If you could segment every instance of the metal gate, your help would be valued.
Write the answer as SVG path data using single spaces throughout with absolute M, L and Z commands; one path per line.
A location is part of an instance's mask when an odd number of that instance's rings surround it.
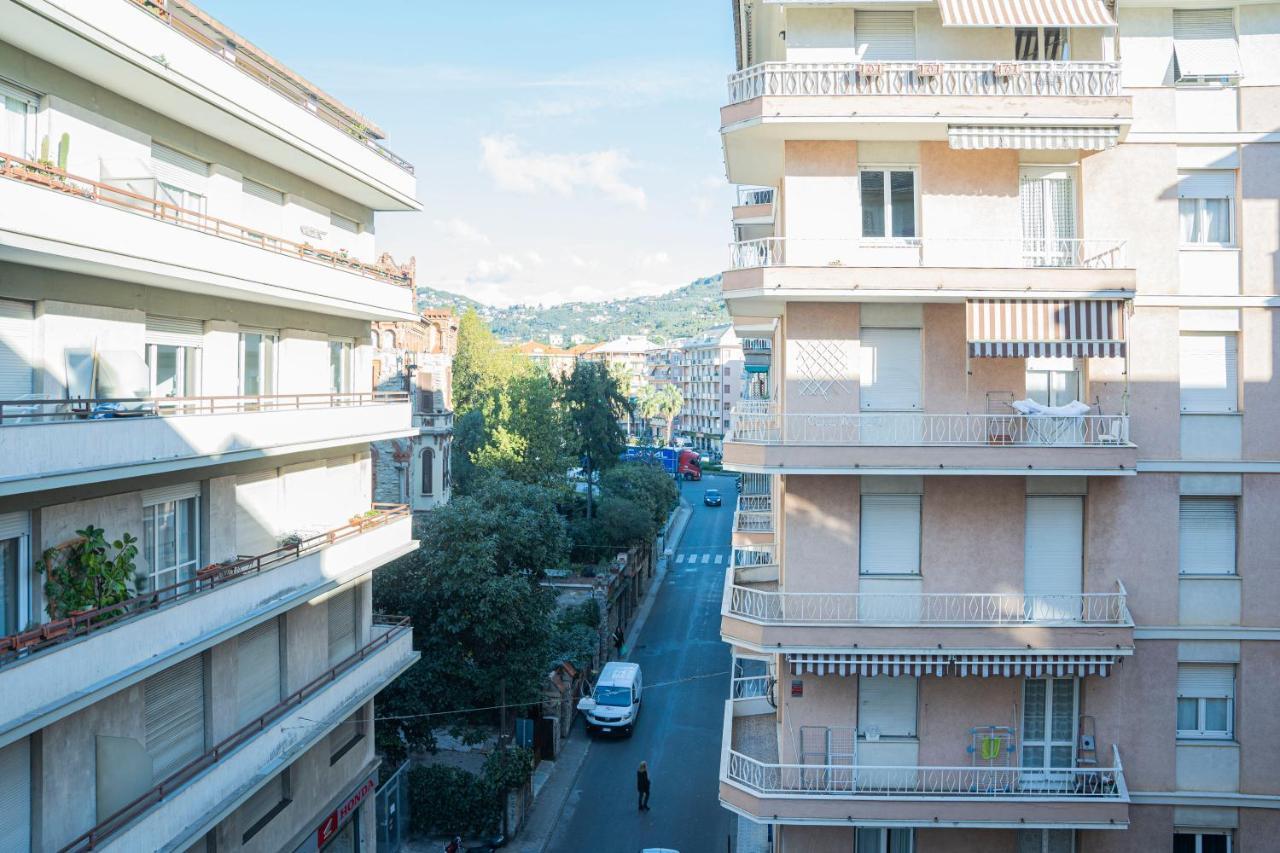
M 376 795 L 377 850 L 381 853 L 398 853 L 408 837 L 410 813 L 410 789 L 408 776 L 409 762 L 405 761 L 378 789 Z

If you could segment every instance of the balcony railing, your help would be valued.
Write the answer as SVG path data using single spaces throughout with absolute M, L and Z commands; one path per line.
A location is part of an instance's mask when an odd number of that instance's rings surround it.
M 71 174 L 56 168 L 0 152 L 0 176 L 62 192 L 72 196 L 258 248 L 405 287 L 413 287 L 415 278 L 413 259 L 406 266 L 397 266 L 384 255 L 384 262 L 375 265 L 359 261 L 343 252 L 324 249 L 265 233 L 256 228 L 231 222 L 119 187 Z
M 747 493 L 739 495 L 737 503 L 739 512 L 757 512 L 768 513 L 772 511 L 772 496 L 769 494 L 751 494 Z
M 1127 266 L 1126 241 L 1053 238 L 1010 238 L 988 239 L 938 238 L 908 238 L 888 240 L 825 239 L 790 239 L 771 237 L 730 243 L 730 269 L 777 267 L 947 268 L 1018 269 L 1050 268 L 1063 269 L 1121 269 Z
M 744 354 L 763 355 L 767 355 L 771 354 L 772 348 L 772 342 L 771 338 L 754 337 L 741 339 L 741 344 Z
M 767 204 L 772 204 L 774 200 L 775 192 L 774 188 L 748 187 L 738 187 L 738 206 L 749 206 Z
M 409 395 L 405 392 L 332 392 L 327 393 L 268 395 L 130 398 L 88 398 L 48 400 L 34 398 L 0 401 L 0 425 L 24 424 L 124 418 L 183 416 L 289 411 L 406 403 Z
M 381 136 L 374 132 L 361 117 L 334 101 L 325 99 L 322 92 L 306 85 L 292 73 L 276 65 L 249 45 L 229 43 L 228 37 L 232 34 L 217 30 L 203 13 L 178 0 L 128 0 L 152 14 L 198 46 L 231 64 L 243 73 L 326 122 L 365 144 L 368 148 L 410 174 L 414 174 L 414 167 L 376 141 Z
M 951 446 L 984 447 L 1111 447 L 1130 446 L 1128 415 L 1026 416 L 1018 414 L 938 414 L 918 412 L 899 412 L 840 414 L 781 414 L 773 401 L 747 402 L 735 406 L 732 417 L 732 441 L 776 445 L 833 446 Z
M 420 412 L 414 414 L 414 425 L 419 428 L 436 429 L 448 429 L 452 427 L 454 415 L 453 411 L 446 411 L 442 412 Z
M 77 853 L 96 849 L 117 832 L 199 774 L 216 765 L 239 747 L 264 731 L 274 722 L 302 704 L 374 653 L 388 646 L 411 627 L 409 618 L 397 616 L 374 616 L 374 625 L 383 628 L 373 640 L 189 763 L 170 774 L 153 787 L 108 817 L 61 849 L 60 853 Z
M 28 654 L 84 636 L 124 620 L 143 617 L 156 611 L 183 603 L 193 596 L 292 562 L 352 537 L 409 516 L 409 508 L 404 505 L 375 503 L 368 515 L 350 520 L 347 524 L 304 538 L 294 538 L 274 550 L 261 554 L 210 565 L 196 572 L 195 576 L 172 585 L 143 592 L 124 601 L 53 620 L 29 631 L 0 637 L 0 666 L 13 662 Z
M 1130 626 L 1134 623 L 1127 608 L 1127 593 L 1122 583 L 1117 581 L 1115 592 L 1101 593 L 1030 595 L 1011 593 L 806 593 L 761 590 L 733 584 L 731 571 L 727 580 L 731 584 L 727 615 L 766 624 L 844 626 L 893 625 L 1000 626 L 1015 625 L 1072 624 Z
M 740 510 L 734 513 L 734 529 L 739 532 L 771 532 L 773 528 L 772 514 L 768 512 L 745 512 Z
M 1004 96 L 1118 96 L 1120 92 L 1119 63 L 1109 62 L 1016 62 L 1010 61 L 954 62 L 919 61 L 908 62 L 798 63 L 768 61 L 729 75 L 728 95 L 731 105 L 764 96 Z

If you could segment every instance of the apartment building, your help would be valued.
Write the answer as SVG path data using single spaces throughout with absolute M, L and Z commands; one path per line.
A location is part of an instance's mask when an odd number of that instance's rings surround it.
M 540 342 L 530 341 L 519 344 L 516 348 L 518 352 L 531 360 L 554 377 L 563 378 L 571 374 L 578 357 L 572 352 L 555 345 L 544 344 Z
M 754 478 L 739 503 L 721 629 L 735 656 L 732 698 L 725 705 L 719 799 L 740 817 L 740 848 L 782 851 L 1051 853 L 1272 851 L 1280 834 L 1277 533 L 1280 523 L 1277 253 L 1280 249 L 1280 4 L 1075 1 L 1061 4 L 951 0 L 898 4 L 740 0 L 733 5 L 738 60 L 720 118 L 728 178 L 742 188 L 724 297 L 754 371 L 725 443 L 725 464 Z
M 680 414 L 678 432 L 693 448 L 718 456 L 722 451 L 723 436 L 728 429 L 732 405 L 741 397 L 744 371 L 743 349 L 731 324 L 717 326 L 684 341 L 681 348 L 681 388 L 684 404 Z
M 374 501 L 407 505 L 421 522 L 421 514 L 449 501 L 451 485 L 451 448 L 453 437 L 452 362 L 457 350 L 458 318 L 450 310 L 430 309 L 423 311 L 417 321 L 384 321 L 372 323 L 371 341 L 373 345 L 373 385 L 377 391 L 408 394 L 416 431 L 412 436 L 375 442 L 371 449 Z
M 0 0 L 0 503 L 0 850 L 372 850 L 375 830 L 372 697 L 416 660 L 408 623 L 371 614 L 370 578 L 375 568 L 415 548 L 407 508 L 373 502 L 369 442 L 417 435 L 409 395 L 372 388 L 372 322 L 413 322 L 413 270 L 377 253 L 374 212 L 418 209 L 412 168 L 382 147 L 378 128 L 184 0 Z

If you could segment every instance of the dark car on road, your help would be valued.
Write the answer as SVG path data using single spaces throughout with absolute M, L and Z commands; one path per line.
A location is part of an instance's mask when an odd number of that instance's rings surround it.
M 722 504 L 722 498 L 720 492 L 715 489 L 709 489 L 704 492 L 704 505 L 710 507 L 720 507 Z

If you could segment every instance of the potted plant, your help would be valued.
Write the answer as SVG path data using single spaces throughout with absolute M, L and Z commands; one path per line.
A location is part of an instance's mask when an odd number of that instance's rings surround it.
M 44 588 L 48 616 L 54 620 L 63 620 L 90 610 L 98 610 L 127 600 L 133 594 L 130 585 L 137 572 L 135 561 L 138 551 L 136 538 L 127 533 L 121 538 L 108 543 L 103 528 L 90 525 L 77 532 L 77 538 L 61 545 L 46 549 L 34 568 L 46 578 Z

